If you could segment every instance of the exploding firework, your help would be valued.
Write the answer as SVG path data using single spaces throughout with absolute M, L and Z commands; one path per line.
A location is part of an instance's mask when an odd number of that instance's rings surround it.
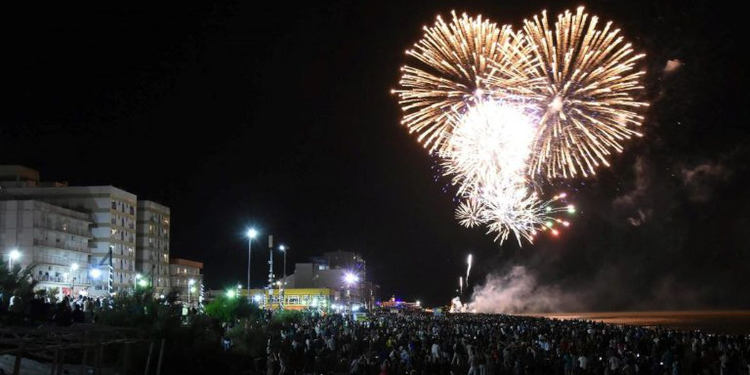
M 536 124 L 534 113 L 521 101 L 509 99 L 500 100 L 477 98 L 474 103 L 461 118 L 459 124 L 447 141 L 448 147 L 441 153 L 445 174 L 451 176 L 454 183 L 458 186 L 458 195 L 462 200 L 456 212 L 456 217 L 461 224 L 468 227 L 486 225 L 489 233 L 494 233 L 497 241 L 503 242 L 513 233 L 521 245 L 521 238 L 532 242 L 538 232 L 549 228 L 555 235 L 558 229 L 545 227 L 548 222 L 558 222 L 555 216 L 562 211 L 557 205 L 558 196 L 548 202 L 540 199 L 537 192 L 530 190 L 526 172 Z
M 510 99 L 495 100 L 478 97 L 473 105 L 457 120 L 458 125 L 447 140 L 445 149 L 439 153 L 443 160 L 444 175 L 452 176 L 452 183 L 458 187 L 458 195 L 475 195 L 477 190 L 491 180 L 505 184 L 525 184 L 526 170 L 533 140 L 535 123 L 534 116 L 522 102 Z
M 567 11 L 558 17 L 553 30 L 549 25 L 546 13 L 524 21 L 523 31 L 516 32 L 506 25 L 501 27 L 480 17 L 456 16 L 447 24 L 439 16 L 434 26 L 424 28 L 425 35 L 407 54 L 418 61 L 418 66 L 404 66 L 397 93 L 404 114 L 402 122 L 428 150 L 441 158 L 444 173 L 457 188 L 458 205 L 456 217 L 462 226 L 473 227 L 484 225 L 501 244 L 513 234 L 521 245 L 523 238 L 531 243 L 539 232 L 548 231 L 554 236 L 570 224 L 560 217 L 565 212 L 572 214 L 576 209 L 565 202 L 564 192 L 549 199 L 542 198 L 538 177 L 552 179 L 591 175 L 599 165 L 607 165 L 611 152 L 622 152 L 624 141 L 641 134 L 636 130 L 644 120 L 639 111 L 648 104 L 637 100 L 644 89 L 639 82 L 645 73 L 635 68 L 644 55 L 636 53 L 610 22 L 601 28 L 597 17 L 588 15 L 580 7 L 575 14 Z
M 508 88 L 537 106 L 541 114 L 538 123 L 528 173 L 552 179 L 593 175 L 599 165 L 609 166 L 608 159 L 612 152 L 622 152 L 624 141 L 642 134 L 636 130 L 644 119 L 638 112 L 649 104 L 636 100 L 643 90 L 640 80 L 645 72 L 636 70 L 636 65 L 645 55 L 636 53 L 609 21 L 601 29 L 598 17 L 586 14 L 581 6 L 575 14 L 568 11 L 558 16 L 553 29 L 550 27 L 546 12 L 524 21 L 524 38 L 531 47 L 533 63 L 528 69 L 507 71 L 508 74 L 523 73 L 514 80 L 521 83 Z M 506 80 L 499 80 L 488 78 L 502 86 Z
M 569 227 L 569 222 L 561 218 L 563 213 L 572 213 L 573 206 L 562 202 L 565 197 L 565 193 L 560 194 L 547 201 L 541 200 L 535 192 L 529 192 L 520 188 L 510 192 L 492 193 L 486 199 L 485 215 L 487 219 L 488 234 L 495 234 L 495 240 L 501 243 L 507 240 L 511 232 L 515 237 L 520 247 L 523 239 L 532 244 L 539 232 L 549 231 L 554 237 L 559 234 L 559 227 Z
M 531 62 L 530 49 L 523 38 L 515 33 L 509 25 L 499 26 L 479 16 L 475 18 L 464 14 L 460 18 L 452 11 L 452 20 L 447 24 L 439 15 L 433 27 L 424 27 L 424 35 L 407 54 L 419 62 L 418 66 L 403 66 L 398 89 L 392 91 L 397 95 L 404 114 L 402 122 L 413 133 L 418 133 L 418 139 L 430 152 L 442 149 L 455 124 L 455 115 L 463 113 L 472 102 L 477 92 L 485 92 L 491 95 L 500 95 L 499 91 L 486 85 L 491 76 L 494 85 L 510 86 L 515 79 L 524 79 L 523 72 Z

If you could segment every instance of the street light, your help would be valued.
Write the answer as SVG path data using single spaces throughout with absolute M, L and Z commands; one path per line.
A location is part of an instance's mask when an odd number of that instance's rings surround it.
M 95 268 L 90 271 L 90 273 L 91 277 L 98 280 L 101 275 L 101 270 L 97 269 L 99 268 Z
M 247 281 L 248 299 L 250 299 L 251 281 L 251 251 L 252 241 L 258 234 L 257 230 L 251 228 L 247 231 L 248 243 L 248 260 L 247 277 Z M 229 297 L 232 298 L 234 297 Z
M 191 279 L 188 280 L 188 287 L 189 285 L 188 292 L 188 304 L 192 303 L 191 302 L 191 296 L 195 289 L 195 288 L 193 285 L 195 284 L 195 280 L 191 278 Z
M 284 261 L 283 268 L 284 266 L 283 272 L 284 282 L 285 286 L 287 283 L 286 278 L 287 276 L 286 271 L 287 267 L 286 263 L 286 259 L 288 247 L 283 244 L 282 243 L 279 247 L 279 250 L 284 253 Z
M 359 282 L 360 279 L 359 276 L 354 273 L 350 272 L 346 272 L 344 276 L 344 281 L 347 287 L 347 294 L 348 302 L 351 306 L 351 295 L 350 290 L 351 286 Z
M 226 291 L 226 297 L 230 299 L 234 299 L 236 295 L 236 292 L 233 290 L 231 289 Z
M 12 265 L 13 261 L 18 259 L 21 255 L 20 251 L 17 249 L 12 249 L 9 253 L 9 270 L 12 271 Z
M 72 263 L 70 267 L 71 273 L 71 297 L 74 296 L 74 286 L 76 278 L 74 274 L 79 268 L 79 267 L 78 263 Z

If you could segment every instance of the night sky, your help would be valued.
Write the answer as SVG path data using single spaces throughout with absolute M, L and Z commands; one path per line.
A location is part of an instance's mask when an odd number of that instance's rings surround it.
M 172 255 L 205 262 L 205 278 L 211 289 L 246 280 L 246 231 L 251 224 L 290 246 L 289 263 L 336 249 L 359 251 L 365 256 L 371 277 L 381 285 L 384 298 L 392 294 L 433 304 L 449 303 L 470 251 L 476 260 L 472 285 L 492 272 L 501 274 L 512 265 L 524 265 L 545 285 L 576 292 L 587 309 L 750 307 L 750 245 L 750 200 L 747 193 L 748 139 L 747 69 L 739 51 L 745 47 L 739 12 L 714 2 L 591 1 L 587 2 L 483 1 L 378 2 L 350 1 L 308 2 L 302 6 L 276 1 L 217 4 L 200 7 L 155 5 L 115 9 L 107 4 L 5 10 L 3 19 L 2 106 L 0 113 L 0 163 L 26 165 L 40 170 L 43 179 L 69 181 L 71 185 L 113 185 L 172 208 Z M 579 209 L 570 229 L 556 239 L 546 238 L 520 249 L 510 241 L 501 248 L 480 230 L 464 230 L 453 219 L 452 191 L 438 175 L 434 162 L 399 123 L 400 111 L 390 89 L 396 85 L 405 50 L 421 36 L 421 27 L 454 9 L 515 25 L 545 8 L 554 13 L 580 5 L 621 27 L 638 51 L 647 52 L 647 100 L 652 102 L 643 129 L 646 136 L 633 142 L 594 178 L 558 182 L 544 190 L 570 192 Z M 259 285 L 266 271 L 267 250 L 263 240 L 255 246 L 254 283 Z M 668 60 L 679 60 L 672 72 L 664 72 Z

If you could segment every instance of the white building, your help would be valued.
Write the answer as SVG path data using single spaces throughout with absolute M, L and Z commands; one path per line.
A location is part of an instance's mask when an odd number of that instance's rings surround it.
M 135 263 L 137 199 L 136 195 L 112 186 L 68 186 L 64 183 L 43 184 L 39 182 L 38 172 L 22 166 L 0 166 L 0 200 L 37 200 L 76 211 L 88 213 L 93 224 L 91 230 L 92 238 L 89 242 L 90 256 L 89 262 L 92 267 L 100 267 L 101 274 L 100 280 L 93 282 L 94 295 L 106 294 L 109 276 L 108 267 L 109 262 L 108 255 L 112 251 L 112 265 L 114 270 L 112 276 L 114 292 L 129 290 L 134 287 L 135 273 Z
M 170 283 L 172 290 L 177 290 L 179 293 L 180 300 L 187 303 L 196 304 L 200 301 L 203 282 L 203 277 L 200 270 L 203 268 L 203 263 L 179 258 L 172 258 L 169 265 Z
M 77 295 L 82 292 L 86 293 L 90 286 L 88 268 L 90 253 L 89 242 L 92 238 L 91 225 L 88 214 L 60 207 L 36 200 L 0 200 L 0 251 L 5 255 L 16 249 L 21 255 L 16 261 L 24 267 L 31 267 L 32 276 L 38 283 L 36 288 L 48 290 L 57 289 L 58 293 Z
M 170 246 L 170 208 L 155 202 L 142 200 L 137 202 L 137 217 L 136 269 L 154 288 L 155 294 L 167 294 L 170 286 L 169 260 Z

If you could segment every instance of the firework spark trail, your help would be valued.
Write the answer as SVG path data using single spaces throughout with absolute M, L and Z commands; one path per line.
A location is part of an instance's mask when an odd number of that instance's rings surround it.
M 523 72 L 531 64 L 530 49 L 523 38 L 512 30 L 508 25 L 500 26 L 479 16 L 475 18 L 464 14 L 460 18 L 452 11 L 452 20 L 447 24 L 439 15 L 433 27 L 424 27 L 424 37 L 405 53 L 419 62 L 419 66 L 404 66 L 399 84 L 400 89 L 391 91 L 398 95 L 400 105 L 405 113 L 401 122 L 413 133 L 417 133 L 419 141 L 432 152 L 443 148 L 455 124 L 453 114 L 465 112 L 477 92 L 485 92 L 491 95 L 500 95 L 499 91 L 486 85 L 491 76 L 494 85 L 511 86 L 516 79 L 524 79 Z
M 568 224 L 555 217 L 563 210 L 556 203 L 564 194 L 548 201 L 541 200 L 535 192 L 529 189 L 526 170 L 534 133 L 534 117 L 522 101 L 512 99 L 500 100 L 477 98 L 474 103 L 461 118 L 460 124 L 448 140 L 448 147 L 441 154 L 445 174 L 452 177 L 453 183 L 459 186 L 458 193 L 462 200 L 456 212 L 456 217 L 461 224 L 468 227 L 486 225 L 489 233 L 495 233 L 495 239 L 503 243 L 512 232 L 520 244 L 522 239 L 532 242 L 537 232 L 548 229 L 557 235 L 557 229 L 546 225 L 551 222 Z
M 636 63 L 646 55 L 635 53 L 630 43 L 626 43 L 619 29 L 613 29 L 612 21 L 599 28 L 599 18 L 585 13 L 582 6 L 574 14 L 568 11 L 558 16 L 553 28 L 550 27 L 546 12 L 524 21 L 523 36 L 531 51 L 533 63 L 528 65 L 529 69 L 506 71 L 517 84 L 506 86 L 507 78 L 499 80 L 490 75 L 488 85 L 501 87 L 534 102 L 543 115 L 539 119 L 528 174 L 541 175 L 549 179 L 592 175 L 600 165 L 609 166 L 608 158 L 614 152 L 623 152 L 623 141 L 642 134 L 636 130 L 644 120 L 639 110 L 649 105 L 636 99 L 644 89 L 640 82 L 645 72 L 635 70 Z M 501 62 L 497 69 L 504 68 Z
M 440 156 L 445 173 L 457 187 L 459 202 L 455 215 L 460 224 L 469 227 L 484 225 L 501 244 L 513 233 L 520 245 L 523 238 L 531 243 L 538 232 L 548 230 L 554 235 L 558 234 L 557 226 L 569 226 L 559 215 L 564 212 L 574 213 L 574 206 L 564 204 L 564 193 L 547 200 L 541 198 L 537 178 L 545 180 L 592 175 L 600 165 L 609 165 L 608 158 L 614 152 L 622 152 L 624 141 L 641 134 L 636 129 L 644 121 L 640 111 L 649 104 L 636 100 L 644 89 L 639 81 L 645 73 L 634 68 L 643 55 L 635 53 L 611 22 L 600 28 L 598 17 L 587 15 L 581 6 L 575 14 L 568 11 L 558 16 L 554 28 L 550 28 L 546 12 L 524 21 L 523 31 L 514 31 L 508 26 L 501 27 L 481 17 L 458 16 L 452 11 L 452 22 L 446 23 L 439 16 L 433 27 L 424 27 L 425 34 L 407 54 L 417 60 L 417 66 L 403 66 L 397 94 L 404 114 L 402 122 L 430 152 Z
M 469 281 L 469 277 L 472 265 L 472 259 L 473 261 L 472 254 L 469 254 L 467 258 L 467 262 L 466 281 L 468 286 Z

